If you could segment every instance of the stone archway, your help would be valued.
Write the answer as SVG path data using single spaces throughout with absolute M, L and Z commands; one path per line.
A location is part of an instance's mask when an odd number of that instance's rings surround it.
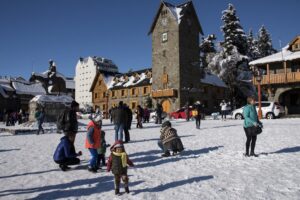
M 163 111 L 167 113 L 170 113 L 171 111 L 171 104 L 169 100 L 164 100 L 162 103 Z
M 286 90 L 280 94 L 278 98 L 278 102 L 282 105 L 285 106 L 286 112 L 286 114 L 300 114 L 300 88 L 294 88 L 296 89 L 292 89 Z

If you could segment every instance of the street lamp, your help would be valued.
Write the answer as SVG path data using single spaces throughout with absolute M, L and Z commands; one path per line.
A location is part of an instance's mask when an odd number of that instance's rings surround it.
M 262 119 L 262 115 L 261 102 L 261 88 L 262 74 L 260 70 L 258 70 L 260 69 L 256 67 L 254 70 L 254 76 L 258 84 L 258 101 L 259 105 L 258 114 L 259 119 Z

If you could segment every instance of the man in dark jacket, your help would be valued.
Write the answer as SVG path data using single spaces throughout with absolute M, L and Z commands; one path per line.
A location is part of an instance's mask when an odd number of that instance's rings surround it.
M 136 112 L 137 116 L 136 115 L 137 120 L 137 124 L 136 127 L 139 128 L 143 128 L 142 121 L 144 113 L 144 112 L 141 106 L 139 105 L 138 104 Z
M 63 113 L 63 117 L 61 122 L 58 123 L 63 124 L 62 127 L 63 131 L 65 135 L 69 133 L 71 133 L 75 134 L 78 132 L 78 128 L 77 113 L 79 110 L 79 105 L 76 101 L 72 101 L 71 106 L 71 108 L 66 108 Z
M 162 104 L 157 103 L 156 114 L 156 122 L 154 123 L 158 124 L 162 124 L 162 117 L 163 109 L 161 105 Z
M 192 112 L 195 112 L 195 117 L 194 115 L 196 122 L 196 128 L 199 129 L 200 129 L 201 119 L 201 115 L 203 111 L 202 107 L 203 107 L 201 103 L 199 102 L 201 101 L 197 101 L 194 106 L 194 111 Z
M 72 133 L 67 133 L 63 138 L 62 136 L 61 140 L 56 149 L 53 157 L 54 161 L 58 164 L 62 171 L 65 171 L 69 169 L 68 165 L 76 165 L 80 163 L 80 161 L 77 157 L 82 155 L 81 151 L 80 151 L 77 153 L 76 153 L 74 145 L 75 135 L 77 134 Z
M 38 108 L 35 114 L 35 117 L 37 121 L 38 125 L 38 129 L 37 134 L 38 136 L 39 134 L 42 130 L 42 134 L 44 134 L 44 130 L 42 126 L 44 122 L 45 117 L 45 113 L 43 107 L 41 110 L 39 109 Z
M 129 128 L 131 126 L 132 116 L 132 112 L 130 108 L 125 104 L 124 103 L 124 107 L 127 117 L 127 121 L 124 127 L 125 139 L 124 143 L 128 143 L 130 141 L 130 137 Z
M 168 121 L 167 121 L 162 124 L 160 139 L 160 141 L 158 141 L 158 145 L 164 152 L 165 153 L 161 155 L 164 157 L 166 157 L 170 156 L 170 152 L 169 150 L 173 151 L 173 155 L 175 155 L 180 152 L 184 150 L 183 145 L 177 133 L 176 129 L 172 128 L 171 123 Z
M 190 112 L 189 103 L 187 103 L 185 107 L 186 121 L 189 121 L 190 119 Z
M 126 126 L 127 122 L 127 115 L 123 105 L 123 102 L 121 101 L 120 100 L 119 105 L 114 111 L 114 116 L 115 134 L 115 141 L 121 140 L 122 142 L 123 140 L 123 135 L 124 127 Z

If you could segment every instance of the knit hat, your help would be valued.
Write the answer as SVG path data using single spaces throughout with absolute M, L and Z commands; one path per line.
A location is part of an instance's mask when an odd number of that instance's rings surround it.
M 117 140 L 112 146 L 110 149 L 112 151 L 116 148 L 124 148 L 123 141 L 119 140 Z
M 92 120 L 95 122 L 100 122 L 102 120 L 102 116 L 100 115 L 96 115 L 92 117 Z
M 171 127 L 171 122 L 169 121 L 165 121 L 162 125 L 162 127 Z

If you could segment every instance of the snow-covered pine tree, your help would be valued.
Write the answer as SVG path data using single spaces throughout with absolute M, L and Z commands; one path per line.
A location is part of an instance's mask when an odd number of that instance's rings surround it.
M 247 55 L 249 59 L 249 61 L 254 60 L 258 58 L 259 58 L 259 56 L 258 43 L 256 38 L 254 38 L 252 29 L 251 28 L 247 37 L 248 52 Z
M 270 35 L 267 30 L 263 25 L 259 30 L 258 35 L 258 42 L 259 58 L 264 57 L 270 55 L 277 52 L 276 51 L 273 47 Z
M 203 69 L 207 69 L 208 65 L 208 63 L 210 63 L 216 52 L 214 41 L 216 40 L 216 36 L 214 34 L 210 34 L 212 35 L 208 35 L 206 38 L 202 38 L 202 41 L 199 46 L 200 50 L 200 63 L 201 63 L 200 67 Z
M 242 27 L 240 23 L 240 21 L 236 14 L 236 10 L 232 4 L 228 4 L 228 9 L 223 11 L 222 14 L 223 14 L 222 18 L 221 18 L 224 23 L 224 25 L 220 28 L 223 32 L 224 37 L 224 41 L 222 44 L 226 53 L 230 56 L 232 49 L 233 51 L 234 45 L 237 49 L 240 54 L 245 55 L 247 54 L 247 38 Z

